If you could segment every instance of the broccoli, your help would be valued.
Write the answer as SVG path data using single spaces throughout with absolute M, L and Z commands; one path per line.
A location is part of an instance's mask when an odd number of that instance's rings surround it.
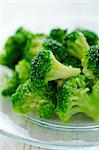
M 93 45 L 93 47 L 92 45 L 88 51 L 87 51 L 85 56 L 82 60 L 83 70 L 83 72 L 88 78 L 93 79 L 98 78 L 99 80 L 99 45 Z
M 57 101 L 56 112 L 58 116 L 62 122 L 68 122 L 73 115 L 78 113 L 82 113 L 86 114 L 86 116 L 90 117 L 95 120 L 99 119 L 99 100 L 98 102 L 99 94 L 99 81 L 97 81 L 95 85 L 94 85 L 92 89 L 92 93 L 90 95 L 89 88 L 86 87 L 86 82 L 85 78 L 87 78 L 83 75 L 80 75 L 76 77 L 72 77 L 68 79 L 58 91 L 57 97 Z
M 77 31 L 75 31 L 69 34 L 65 37 L 65 44 L 68 55 L 69 54 L 81 60 L 84 56 L 86 51 L 89 49 L 89 46 L 86 40 L 86 39 L 82 33 Z
M 54 109 L 54 104 L 52 103 L 52 99 L 50 97 L 48 91 L 47 93 L 47 88 L 45 87 L 38 89 L 35 87 L 35 83 L 31 82 L 31 80 L 30 79 L 25 82 L 25 83 L 20 85 L 16 91 L 16 93 L 12 95 L 12 105 L 15 112 L 23 114 L 28 114 L 33 111 L 37 113 L 41 118 L 45 118 L 47 119 L 51 117 L 52 117 Z
M 15 67 L 15 72 L 14 70 L 13 75 L 9 80 L 5 87 L 3 88 L 2 93 L 3 96 L 11 96 L 16 90 L 19 85 L 20 84 L 25 82 L 29 77 L 30 70 L 30 66 L 28 62 L 25 61 L 27 60 L 23 60 L 19 61 L 19 62 Z
M 72 77 L 68 79 L 67 78 L 67 82 L 66 80 L 61 88 L 59 88 L 57 95 L 57 100 L 56 113 L 62 122 L 68 122 L 69 120 L 72 116 L 73 115 L 79 112 L 80 112 L 80 108 L 77 105 L 77 103 L 80 103 L 80 101 L 83 102 L 80 100 L 83 94 L 87 91 L 89 90 L 86 87 L 85 76 L 81 75 L 80 75 L 76 77 Z
M 14 93 L 16 89 L 19 84 L 18 78 L 18 74 L 15 72 L 13 72 L 13 76 L 9 79 L 7 83 L 2 90 L 2 95 L 5 96 L 10 96 Z
M 3 52 L 0 56 L 0 64 L 5 65 L 11 68 L 15 68 L 13 67 L 17 64 L 19 60 L 21 60 L 23 56 L 23 52 L 25 47 L 28 40 L 31 39 L 32 35 L 31 33 L 27 31 L 23 28 L 22 27 L 18 29 L 14 35 L 8 38 L 4 46 L 4 48 Z
M 15 71 L 17 72 L 20 84 L 24 83 L 29 77 L 30 75 L 30 63 L 29 63 L 24 59 L 20 61 L 19 62 L 15 67 Z
M 67 33 L 67 29 L 55 28 L 56 29 L 52 29 L 50 33 L 50 38 L 51 38 L 61 43 L 64 43 L 64 39 Z
M 97 121 L 99 121 L 99 80 L 97 80 L 93 86 L 92 89 L 92 93 L 91 94 L 85 93 L 82 98 L 82 103 L 79 103 L 78 105 L 80 108 L 82 113 L 87 114 L 85 115 L 91 118 L 96 122 Z
M 51 39 L 46 39 L 43 45 L 45 50 L 46 49 L 47 49 L 52 51 L 56 58 L 57 59 L 61 62 L 65 59 L 66 55 L 65 57 L 66 53 L 65 55 L 65 47 L 59 42 L 55 40 Z
M 98 36 L 98 35 L 92 31 L 85 29 L 79 28 L 75 30 L 78 31 L 79 31 L 83 33 L 86 38 L 87 41 L 89 45 L 90 46 L 98 44 L 98 39 L 99 41 Z
M 26 47 L 24 53 L 24 57 L 27 61 L 31 62 L 33 57 L 37 55 L 38 53 L 44 49 L 43 46 L 44 41 L 46 40 L 47 36 L 46 34 L 33 34 L 32 38 L 29 40 L 28 41 L 26 45 Z
M 67 55 L 63 61 L 63 64 L 67 66 L 71 66 L 70 65 L 73 67 L 77 68 L 82 67 L 81 65 L 81 61 L 77 58 L 73 56 L 69 55 Z
M 80 73 L 80 69 L 78 68 L 74 68 L 70 67 L 72 66 L 68 67 L 62 64 L 56 59 L 51 51 L 47 50 L 44 50 L 42 51 L 33 59 L 31 67 L 31 80 L 36 83 L 34 84 L 39 87 L 40 86 L 46 86 L 44 85 L 48 83 L 48 81 L 50 81 L 60 79 L 64 79 L 69 78 L 69 77 L 78 75 Z

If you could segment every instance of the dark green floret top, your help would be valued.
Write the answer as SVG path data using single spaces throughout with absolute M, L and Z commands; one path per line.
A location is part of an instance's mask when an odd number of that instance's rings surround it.
M 59 42 L 64 43 L 64 39 L 67 34 L 67 29 L 55 28 L 51 30 L 50 35 L 51 38 Z
M 23 28 L 22 27 L 18 29 L 15 34 L 8 38 L 4 46 L 4 48 L 2 54 L 0 54 L 0 64 L 5 65 L 11 68 L 15 68 L 14 67 L 18 62 L 20 60 L 23 58 L 23 55 L 25 47 L 28 41 L 32 37 L 32 33 L 31 33 L 27 31 Z
M 94 45 L 90 47 L 88 51 L 87 51 L 85 56 L 82 61 L 83 67 L 84 67 L 83 71 L 87 77 L 88 75 L 88 77 L 93 79 L 98 78 L 99 80 L 99 45 Z
M 44 84 L 45 86 L 45 81 L 47 73 L 50 71 L 51 66 L 50 55 L 50 51 L 43 51 L 41 52 L 33 59 L 31 67 L 31 79 L 34 83 L 35 81 L 35 85 L 40 86 Z
M 55 40 L 51 39 L 47 39 L 44 43 L 44 48 L 48 50 L 52 51 L 56 58 L 57 59 L 61 62 L 63 62 L 63 60 L 64 60 L 66 56 L 64 55 L 66 55 L 65 50 L 66 52 L 64 45 L 61 43 Z

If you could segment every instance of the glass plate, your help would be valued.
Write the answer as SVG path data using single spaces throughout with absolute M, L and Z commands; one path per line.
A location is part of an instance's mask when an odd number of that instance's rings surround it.
M 0 97 L 0 133 L 6 135 L 6 136 L 14 138 L 25 143 L 30 144 L 34 146 L 39 146 L 43 148 L 53 149 L 60 150 L 99 150 L 99 124 L 97 123 L 93 123 L 91 119 L 86 117 L 81 114 L 76 115 L 72 118 L 70 123 L 66 124 L 62 124 L 59 120 L 55 118 L 48 120 L 43 120 L 34 114 L 30 114 L 26 116 L 19 115 L 13 112 L 11 105 L 10 98 L 5 98 L 1 96 Z M 14 24 L 2 29 L 0 35 L 2 43 L 2 45 L 8 35 L 15 31 L 15 30 L 19 25 L 23 25 L 32 30 L 32 28 L 36 31 L 46 32 L 52 27 L 49 23 L 42 25 L 42 28 L 35 25 L 31 24 L 31 26 L 25 22 L 21 22 L 23 23 L 12 23 Z M 11 70 L 3 66 L 0 66 L 0 88 L 2 88 L 5 81 L 3 77 L 6 75 L 11 76 L 12 74 Z M 78 23 L 76 24 L 74 23 L 74 19 L 67 23 L 68 22 L 63 19 L 64 24 L 72 29 L 75 26 L 80 26 L 83 21 L 83 19 L 78 19 Z M 92 23 L 92 19 L 90 22 L 87 17 L 86 22 L 86 24 L 89 23 L 89 27 L 90 29 L 94 28 L 95 20 Z M 63 26 L 58 23 L 57 26 Z M 83 26 L 87 27 L 85 25 L 85 24 Z

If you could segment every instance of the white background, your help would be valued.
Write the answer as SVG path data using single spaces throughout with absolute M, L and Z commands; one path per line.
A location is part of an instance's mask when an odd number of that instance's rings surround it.
M 6 0 L 0 0 L 0 28 L 6 26 L 7 26 L 13 22 L 17 22 L 17 23 L 24 20 L 30 25 L 36 24 L 37 27 L 39 32 L 39 26 L 42 26 L 42 24 L 46 26 L 63 26 L 65 27 L 74 25 L 77 26 L 81 26 L 86 27 L 90 29 L 94 29 L 93 28 L 98 32 L 99 32 L 99 0 L 64 0 L 66 1 L 60 0 L 56 0 L 58 1 L 53 0 L 39 1 L 38 3 L 38 0 L 34 1 L 28 0 L 29 1 L 24 0 L 20 0 L 14 1 L 15 0 L 10 1 Z

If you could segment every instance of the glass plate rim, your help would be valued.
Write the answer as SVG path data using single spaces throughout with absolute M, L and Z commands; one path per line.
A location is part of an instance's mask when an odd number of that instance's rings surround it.
M 96 148 L 99 148 L 99 145 L 95 146 L 85 146 L 87 145 L 83 146 L 80 146 L 80 145 L 77 147 L 73 145 L 74 146 L 63 146 L 57 145 L 57 142 L 56 144 L 54 143 L 47 142 L 41 141 L 39 140 L 38 142 L 35 138 L 35 140 L 31 139 L 27 139 L 14 134 L 8 132 L 3 130 L 0 130 L 0 134 L 1 134 L 8 137 L 13 139 L 17 139 L 17 140 L 26 144 L 29 144 L 36 147 L 44 148 L 56 150 L 61 150 L 59 149 L 64 150 L 80 150 L 78 149 L 82 150 L 86 150 L 87 147 L 88 149 L 89 150 L 99 150 Z
M 88 125 L 84 126 L 83 125 L 79 126 L 75 125 L 71 126 L 73 125 L 58 125 L 51 123 L 50 123 L 46 121 L 44 121 L 39 118 L 39 119 L 31 117 L 33 116 L 31 115 L 26 115 L 26 119 L 29 121 L 34 123 L 35 124 L 45 127 L 49 129 L 54 129 L 58 130 L 62 131 L 60 130 L 69 131 L 81 132 L 90 131 L 99 130 L 99 124 L 92 125 Z

